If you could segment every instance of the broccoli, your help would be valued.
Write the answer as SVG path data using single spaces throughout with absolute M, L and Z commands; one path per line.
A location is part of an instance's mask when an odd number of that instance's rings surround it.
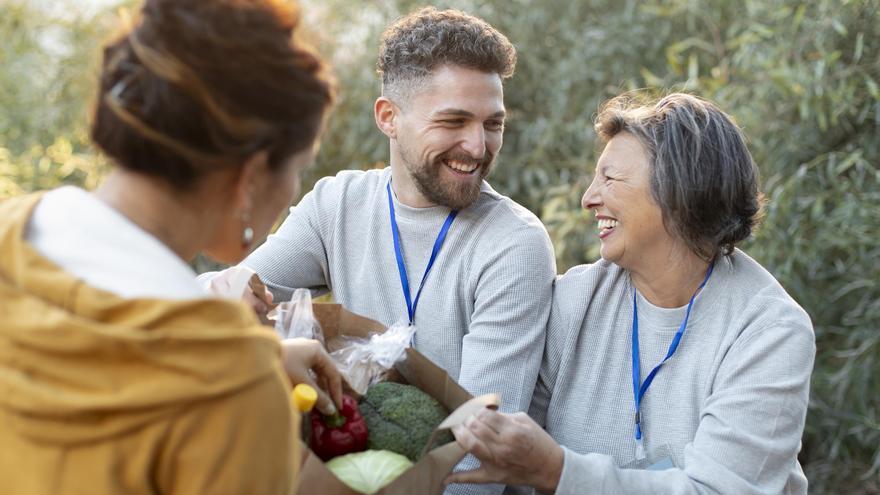
M 405 456 L 414 462 L 418 460 L 434 429 L 444 420 L 448 413 L 442 404 L 416 387 L 392 382 L 381 382 L 370 387 L 361 400 L 359 408 L 366 421 L 369 433 L 368 448 L 372 450 L 389 450 Z M 453 438 L 449 431 L 441 431 L 431 448 L 451 442 Z

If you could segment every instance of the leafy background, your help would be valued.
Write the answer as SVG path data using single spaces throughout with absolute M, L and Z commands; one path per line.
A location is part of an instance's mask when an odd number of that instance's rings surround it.
M 880 494 L 880 243 L 880 1 L 708 0 L 637 1 L 633 0 L 449 0 L 435 5 L 459 8 L 481 16 L 508 35 L 520 51 L 517 73 L 505 86 L 510 119 L 492 185 L 536 212 L 546 224 L 555 244 L 560 270 L 598 258 L 593 227 L 578 204 L 599 151 L 591 123 L 600 102 L 626 89 L 688 90 L 713 100 L 732 114 L 746 131 L 770 201 L 763 227 L 744 248 L 769 269 L 810 314 L 815 326 L 818 352 L 801 458 L 814 493 Z M 0 131 L 0 198 L 70 183 L 93 189 L 109 166 L 88 143 L 87 126 L 101 44 L 115 28 L 119 1 L 0 0 Z M 375 128 L 370 108 L 379 88 L 374 63 L 380 29 L 394 18 L 422 4 L 405 0 L 304 0 L 305 29 L 322 52 L 334 62 L 342 93 L 317 163 L 306 179 L 305 190 L 318 178 L 344 168 L 380 167 L 387 156 L 387 142 Z

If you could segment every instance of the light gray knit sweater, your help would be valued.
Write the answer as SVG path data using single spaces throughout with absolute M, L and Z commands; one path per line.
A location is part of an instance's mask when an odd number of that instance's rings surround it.
M 552 246 L 545 228 L 534 214 L 495 191 L 484 181 L 478 201 L 457 215 L 425 284 L 416 310 L 414 346 L 474 395 L 500 391 L 503 411 L 527 411 L 531 399 L 542 355 L 556 269 Z M 407 312 L 394 252 L 386 187 L 390 177 L 390 167 L 382 170 L 340 172 L 336 177 L 321 179 L 292 211 L 277 232 L 242 263 L 258 272 L 279 301 L 289 299 L 293 289 L 307 287 L 319 292 L 331 289 L 334 299 L 350 310 L 389 325 L 407 320 Z M 410 208 L 393 199 L 412 298 L 416 295 L 435 241 L 450 209 L 444 207 Z
M 807 481 L 797 460 L 806 415 L 810 377 L 815 353 L 814 335 L 809 317 L 766 270 L 740 250 L 731 255 L 718 261 L 706 287 L 697 295 L 686 332 L 674 356 L 662 367 L 642 401 L 641 415 L 648 461 L 657 462 L 667 451 L 677 468 L 660 471 L 621 469 L 635 458 L 633 387 L 631 369 L 632 282 L 626 271 L 604 260 L 572 269 L 557 281 L 544 359 L 531 413 L 565 449 L 565 464 L 557 494 L 594 493 L 658 494 L 711 493 L 738 494 L 806 494 Z M 638 304 L 641 380 L 663 359 L 686 310 L 657 308 L 639 295 Z

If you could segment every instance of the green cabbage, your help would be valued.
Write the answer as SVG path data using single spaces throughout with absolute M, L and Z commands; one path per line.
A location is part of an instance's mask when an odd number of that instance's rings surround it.
M 334 458 L 325 464 L 328 469 L 349 487 L 361 493 L 372 494 L 378 491 L 390 483 L 414 464 L 405 456 L 385 450 L 368 450 L 363 452 L 354 453 Z

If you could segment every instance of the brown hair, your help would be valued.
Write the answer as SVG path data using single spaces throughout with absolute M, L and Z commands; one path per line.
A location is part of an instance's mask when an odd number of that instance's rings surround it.
M 406 98 L 418 82 L 430 75 L 435 68 L 445 65 L 453 65 L 497 74 L 503 79 L 510 77 L 514 71 L 516 63 L 516 50 L 506 37 L 483 20 L 456 10 L 439 10 L 429 7 L 400 18 L 385 30 L 382 37 L 377 67 L 382 77 L 383 94 Z
M 141 11 L 141 19 L 105 48 L 98 99 L 90 132 L 94 142 L 123 168 L 162 178 L 182 190 L 192 185 L 200 175 L 215 168 L 239 166 L 255 152 L 268 150 L 270 167 L 277 170 L 289 156 L 311 146 L 320 133 L 326 110 L 333 100 L 334 87 L 323 63 L 309 47 L 293 38 L 299 19 L 298 9 L 279 0 L 146 0 Z
M 692 95 L 677 93 L 659 99 L 649 100 L 639 93 L 627 93 L 604 103 L 596 120 L 595 128 L 600 138 L 606 142 L 621 132 L 629 132 L 638 139 L 649 155 L 651 164 L 651 194 L 661 210 L 664 223 L 668 230 L 683 239 L 694 253 L 708 260 L 720 254 L 729 255 L 737 244 L 749 237 L 760 221 L 763 197 L 759 190 L 758 170 L 747 147 L 745 137 L 733 119 L 712 103 Z

